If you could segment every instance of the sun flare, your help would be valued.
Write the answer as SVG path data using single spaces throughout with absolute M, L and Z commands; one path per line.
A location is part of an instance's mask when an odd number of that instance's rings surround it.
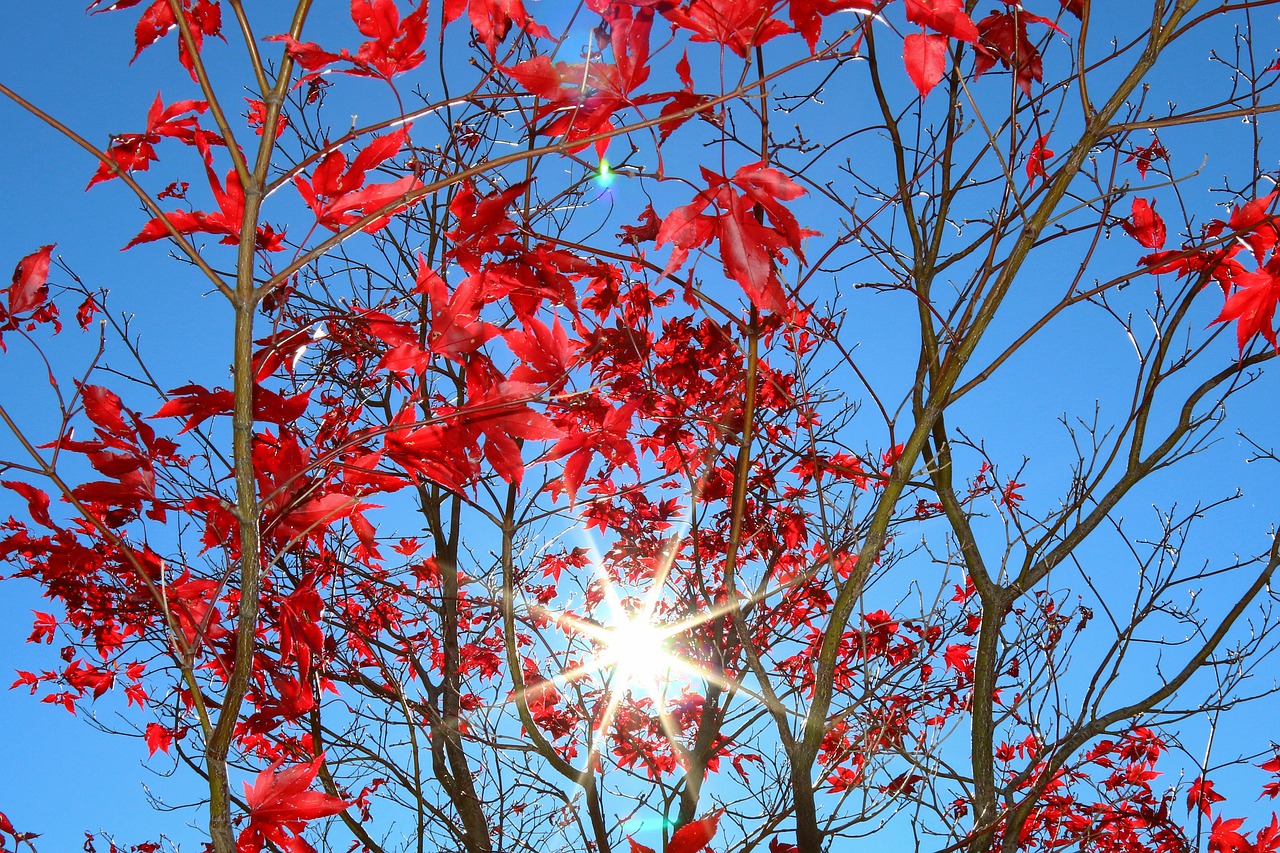
M 670 632 L 646 620 L 628 618 L 611 625 L 603 638 L 605 647 L 599 662 L 612 669 L 620 690 L 638 686 L 654 692 L 669 680 L 673 668 L 677 662 L 668 650 Z

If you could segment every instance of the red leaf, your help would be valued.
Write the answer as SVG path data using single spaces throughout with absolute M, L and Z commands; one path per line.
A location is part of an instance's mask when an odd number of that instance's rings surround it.
M 552 63 L 550 57 L 544 54 L 532 58 L 504 71 L 518 82 L 530 93 L 548 100 L 557 100 L 561 92 L 561 76 Z
M 811 52 L 815 51 L 817 41 L 821 34 L 822 18 L 838 12 L 851 11 L 873 11 L 875 7 L 873 0 L 790 0 L 789 15 L 795 30 L 800 33 L 805 40 Z
M 765 0 L 692 0 L 687 7 L 664 4 L 660 7 L 663 15 L 675 25 L 691 32 L 691 41 L 718 44 L 729 48 L 745 59 L 751 50 L 775 37 L 791 31 L 787 25 L 771 17 L 772 3 Z
M 677 74 L 685 90 L 691 92 L 693 91 L 693 83 L 691 75 L 691 69 L 688 58 L 686 49 L 682 54 L 681 59 L 677 62 L 676 67 Z
M 1272 820 L 1269 826 L 1259 831 L 1253 849 L 1253 853 L 1275 853 L 1280 847 L 1280 817 L 1273 812 Z
M 95 425 L 110 435 L 132 439 L 137 434 L 124 420 L 124 408 L 121 398 L 113 392 L 100 386 L 86 385 L 81 388 L 86 414 Z
M 8 488 L 16 492 L 28 501 L 28 512 L 33 521 L 51 529 L 55 527 L 48 513 L 50 498 L 45 492 L 21 481 L 0 481 L 0 485 Z
M 162 751 L 167 754 L 175 735 L 170 729 L 153 722 L 147 724 L 144 736 L 149 750 L 149 755 L 154 755 L 157 750 Z
M 1033 146 L 1025 166 L 1029 184 L 1034 181 L 1037 175 L 1047 180 L 1048 174 L 1044 165 L 1045 161 L 1055 155 L 1052 150 L 1047 149 L 1046 145 L 1049 135 L 1047 134 L 1040 137 Z
M 1219 818 L 1214 821 L 1211 831 L 1209 846 L 1209 853 L 1250 853 L 1252 848 L 1245 837 L 1237 831 L 1244 824 L 1244 818 L 1225 820 Z
M 405 145 L 410 127 L 406 125 L 394 132 L 372 138 L 348 165 L 345 155 L 337 150 L 331 152 L 314 168 L 310 181 L 300 175 L 294 178 L 295 185 L 321 225 L 336 232 L 357 222 L 363 217 L 381 209 L 421 185 L 416 176 L 408 175 L 388 183 L 364 186 L 369 172 L 397 154 Z M 383 216 L 365 226 L 365 232 L 374 233 L 386 224 L 387 217 Z
M 1198 807 L 1205 816 L 1210 816 L 1212 803 L 1225 800 L 1224 796 L 1214 791 L 1214 783 L 1201 777 L 1196 778 L 1189 789 L 1186 800 L 1188 813 Z
M 628 836 L 628 840 L 630 847 L 630 853 L 655 853 L 654 849 L 638 843 Z
M 906 0 L 906 13 L 908 21 L 927 27 L 952 38 L 971 43 L 977 43 L 979 35 L 977 27 L 964 10 L 965 5 L 964 0 Z
M 719 810 L 704 818 L 688 823 L 675 831 L 665 849 L 665 853 L 696 853 L 703 850 L 715 835 L 718 822 L 724 810 Z
M 775 253 L 781 248 L 781 240 L 776 232 L 761 225 L 743 197 L 728 191 L 722 191 L 720 198 L 728 208 L 717 220 L 722 260 L 725 272 L 739 283 L 752 303 L 762 311 L 780 314 L 787 313 L 788 300 L 778 280 L 774 264 Z
M 47 279 L 51 261 L 51 252 L 55 245 L 47 245 L 20 260 L 15 268 L 11 285 L 8 289 L 8 311 L 11 316 L 33 310 L 43 304 L 47 297 Z
M 942 80 L 946 69 L 947 36 L 932 34 L 909 34 L 904 39 L 904 60 L 908 74 L 923 99 Z
M 242 832 L 238 840 L 238 850 L 242 853 L 256 853 L 268 842 L 289 850 L 303 849 L 294 845 L 290 838 L 299 839 L 306 822 L 336 814 L 346 809 L 350 804 L 340 798 L 309 789 L 324 759 L 320 756 L 308 763 L 296 765 L 277 773 L 283 759 L 258 774 L 252 787 L 245 782 L 245 801 L 248 807 L 249 824 Z
M 1256 334 L 1261 334 L 1267 342 L 1280 351 L 1273 322 L 1277 304 L 1280 299 L 1280 261 L 1272 260 L 1265 268 L 1237 275 L 1234 280 L 1239 289 L 1227 299 L 1221 312 L 1212 323 L 1237 321 L 1237 331 L 1238 345 L 1241 352 L 1250 339 Z
M 135 43 L 136 49 L 131 61 L 136 60 L 142 51 L 153 44 L 166 34 L 169 30 L 176 26 L 176 21 L 169 0 L 155 0 L 143 13 L 138 22 L 135 29 Z
M 472 273 L 478 272 L 480 256 L 501 246 L 501 236 L 515 229 L 515 224 L 509 219 L 508 210 L 513 201 L 524 193 L 529 186 L 525 181 L 484 197 L 478 197 L 469 181 L 458 192 L 449 206 L 450 213 L 457 219 L 456 227 L 444 235 L 454 243 L 453 254 L 463 268 Z
M 351 0 L 351 15 L 361 33 L 371 39 L 361 44 L 355 57 L 346 56 L 362 70 L 366 69 L 386 79 L 417 67 L 426 57 L 421 48 L 425 37 L 428 0 L 423 0 L 411 14 L 401 19 L 394 0 Z
M 950 644 L 944 652 L 944 662 L 947 669 L 954 669 L 963 676 L 972 678 L 974 671 L 974 665 L 971 659 L 973 646 L 969 644 Z
M 1154 210 L 1154 202 L 1139 198 L 1133 198 L 1131 220 L 1120 222 L 1122 228 L 1142 246 L 1152 249 L 1161 249 L 1166 241 L 1166 227 L 1161 217 Z
M 1241 233 L 1241 237 L 1253 252 L 1256 259 L 1260 264 L 1267 251 L 1273 248 L 1280 237 L 1273 216 L 1268 211 L 1279 193 L 1274 191 L 1267 195 L 1256 199 L 1234 209 L 1226 225 L 1230 230 Z
M 1144 180 L 1155 159 L 1161 159 L 1167 162 L 1169 158 L 1169 153 L 1156 137 L 1149 145 L 1137 148 L 1126 158 L 1125 163 L 1136 161 L 1140 175 Z
M 554 390 L 563 384 L 573 363 L 575 349 L 558 317 L 550 328 L 536 318 L 530 317 L 526 322 L 523 330 L 510 330 L 503 335 L 507 346 L 520 361 L 509 376 L 515 381 L 543 384 Z
M 1032 82 L 1041 82 L 1043 75 L 1043 64 L 1041 55 L 1027 33 L 1027 23 L 1037 23 L 1045 25 L 1066 36 L 1064 32 L 1051 20 L 1025 11 L 1016 6 L 1007 12 L 995 12 L 978 22 L 977 27 L 981 38 L 976 47 L 974 74 L 975 79 L 999 61 L 1006 68 L 1013 69 L 1015 82 L 1030 97 Z
M 319 71 L 331 63 L 342 60 L 342 55 L 328 52 L 314 42 L 298 42 L 292 35 L 284 34 L 267 37 L 266 41 L 279 41 L 284 43 L 286 54 L 306 71 L 311 72 Z
M 37 611 L 33 611 L 36 617 L 33 626 L 33 630 L 26 642 L 37 644 L 41 643 L 52 644 L 56 636 L 58 621 L 54 615 Z
M 637 226 L 623 225 L 617 235 L 619 240 L 637 247 L 639 243 L 656 240 L 659 234 L 660 222 L 651 204 L 647 204 L 641 213 Z
M 534 22 L 523 6 L 522 0 L 445 0 L 443 15 L 445 27 L 461 16 L 464 11 L 468 12 L 471 25 L 492 56 L 496 55 L 496 45 L 504 39 L 513 24 L 530 35 L 545 37 L 549 35 L 549 31 Z

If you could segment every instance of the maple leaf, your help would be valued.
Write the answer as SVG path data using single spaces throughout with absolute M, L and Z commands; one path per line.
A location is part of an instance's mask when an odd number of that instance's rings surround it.
M 722 191 L 717 197 L 725 209 L 717 219 L 717 229 L 725 272 L 739 283 L 752 303 L 763 311 L 781 314 L 787 313 L 787 298 L 778 279 L 773 262 L 782 247 L 782 241 L 775 231 L 762 227 L 754 215 L 753 207 L 740 195 Z
M 321 323 L 301 328 L 282 330 L 253 342 L 261 348 L 253 353 L 252 362 L 256 382 L 261 383 L 274 374 L 279 367 L 284 366 L 290 375 L 294 374 L 299 363 L 312 343 L 325 337 L 327 333 Z
M 1280 816 L 1273 812 L 1271 824 L 1265 828 L 1259 831 L 1251 853 L 1274 853 L 1280 849 Z
M 1188 791 L 1186 801 L 1188 813 L 1197 808 L 1207 817 L 1211 815 L 1211 807 L 1213 803 L 1225 800 L 1224 796 L 1213 790 L 1215 784 L 1201 776 L 1194 780 Z
M 537 97 L 552 101 L 561 100 L 564 77 L 560 69 L 568 67 L 566 63 L 553 64 L 549 55 L 541 54 L 509 68 L 503 68 L 504 72 L 518 82 L 529 92 Z
M 350 14 L 361 34 L 367 37 L 354 54 L 344 47 L 336 54 L 313 42 L 300 42 L 290 34 L 279 34 L 265 39 L 284 43 L 286 54 L 312 75 L 336 62 L 348 62 L 353 67 L 336 69 L 338 73 L 366 77 L 375 77 L 390 81 L 392 77 L 419 66 L 426 57 L 421 47 L 425 38 L 428 0 L 424 0 L 408 15 L 402 18 L 394 0 L 351 0 Z M 310 82 L 319 78 L 312 76 L 301 82 Z
M 56 529 L 48 512 L 50 501 L 49 495 L 37 488 L 21 481 L 0 481 L 0 485 L 10 489 L 17 493 L 27 500 L 28 506 L 28 512 L 32 520 L 41 525 L 51 529 Z
M 1145 178 L 1153 163 L 1157 159 L 1161 159 L 1167 162 L 1169 158 L 1169 152 L 1163 147 L 1158 138 L 1154 138 L 1149 145 L 1137 148 L 1126 158 L 1125 163 L 1136 162 L 1140 177 Z
M 926 27 L 951 38 L 970 43 L 977 44 L 979 37 L 979 32 L 973 21 L 965 12 L 965 0 L 906 0 L 906 14 L 908 21 Z
M 1241 239 L 1250 247 L 1258 263 L 1262 262 L 1264 255 L 1275 246 L 1280 236 L 1273 217 L 1268 211 L 1280 191 L 1274 191 L 1267 195 L 1253 200 L 1243 205 L 1234 207 L 1225 228 L 1241 234 Z M 1221 221 L 1215 220 L 1212 228 L 1207 230 L 1208 235 L 1215 236 L 1221 231 Z
M 945 74 L 946 62 L 947 36 L 938 34 L 926 34 L 912 33 L 904 37 L 904 60 L 908 75 L 923 99 L 940 82 Z
M 570 506 L 574 506 L 577 492 L 585 478 L 587 469 L 594 454 L 601 454 L 612 468 L 630 466 L 639 476 L 639 464 L 635 448 L 627 435 L 640 401 L 632 400 L 619 408 L 607 408 L 603 415 L 593 411 L 581 413 L 592 420 L 587 423 L 564 423 L 564 435 L 542 459 L 545 463 L 569 456 L 564 466 L 560 484 L 568 495 Z
M 686 824 L 675 831 L 664 849 L 664 853 L 697 853 L 704 850 L 716 832 L 718 821 L 723 813 L 723 808 L 706 817 Z M 639 843 L 628 836 L 631 853 L 656 853 L 653 849 Z
M 13 838 L 16 850 L 18 844 L 26 842 L 30 847 L 29 840 L 40 837 L 40 833 L 22 832 L 17 831 L 6 815 L 0 811 L 0 833 L 5 833 Z M 0 844 L 3 844 L 3 839 L 0 839 Z
M 188 432 L 210 417 L 230 414 L 233 408 L 234 396 L 232 390 L 216 388 L 211 391 L 199 385 L 191 384 L 167 391 L 170 398 L 151 418 L 187 417 L 180 434 Z M 282 425 L 294 422 L 305 412 L 309 399 L 310 391 L 290 397 L 284 397 L 267 389 L 259 387 L 254 389 L 253 412 L 255 420 Z
M 171 237 L 169 227 L 179 234 L 205 233 L 224 236 L 220 243 L 233 246 L 239 242 L 244 210 L 245 196 L 238 174 L 234 168 L 227 173 L 225 187 L 219 180 L 207 160 L 206 171 L 211 189 L 219 209 L 213 212 L 175 210 L 148 221 L 140 232 L 124 248 Z M 271 252 L 284 250 L 283 234 L 278 234 L 268 225 L 258 226 L 255 236 L 255 246 L 261 250 Z
M 450 295 L 443 280 L 419 255 L 419 267 L 416 292 L 428 294 L 431 310 L 431 328 L 427 338 L 428 349 L 460 364 L 464 364 L 469 356 L 501 331 L 496 327 L 478 318 L 484 303 L 484 294 L 481 288 L 482 280 L 479 276 L 469 276 L 461 282 L 456 290 Z
M 838 12 L 855 11 L 873 12 L 875 8 L 874 0 L 789 0 L 789 14 L 793 27 L 805 40 L 811 53 L 815 52 L 817 41 L 821 34 L 822 19 Z
M 249 126 L 254 129 L 257 135 L 262 136 L 265 130 L 265 124 L 267 116 L 267 109 L 264 102 L 256 99 L 246 98 L 249 109 L 246 119 Z M 287 115 L 281 113 L 278 118 L 274 133 L 278 140 L 288 127 L 289 123 Z
M 15 315 L 24 314 L 37 308 L 46 301 L 48 292 L 47 280 L 51 262 L 51 255 L 54 245 L 46 245 L 19 261 L 14 270 L 11 284 L 7 290 L 7 316 L 10 323 Z
M 1237 830 L 1244 824 L 1244 818 L 1225 819 L 1219 818 L 1214 821 L 1211 831 L 1208 849 L 1210 853 L 1251 853 L 1252 848 L 1245 837 Z
M 1131 220 L 1121 220 L 1121 227 L 1142 246 L 1152 249 L 1161 249 L 1166 241 L 1166 227 L 1164 221 L 1154 210 L 1154 202 L 1139 198 L 1133 198 Z
M 310 849 L 309 845 L 297 846 L 306 822 L 339 813 L 349 807 L 349 802 L 322 792 L 309 790 L 324 760 L 323 754 L 308 762 L 279 771 L 284 759 L 279 760 L 258 774 L 252 786 L 244 784 L 249 823 L 238 838 L 238 853 L 258 853 L 268 842 L 293 851 Z
M 277 41 L 284 44 L 286 54 L 307 72 L 316 72 L 335 62 L 343 60 L 345 51 L 341 53 L 335 53 L 329 52 L 314 42 L 300 42 L 288 33 L 267 37 L 266 41 Z
M 677 829 L 672 835 L 665 849 L 665 853 L 697 853 L 705 848 L 715 835 L 719 820 L 724 810 L 718 810 L 699 820 L 692 821 Z
M 154 755 L 158 750 L 167 754 L 174 738 L 174 731 L 164 726 L 153 722 L 146 725 L 144 736 L 150 755 Z
M 146 49 L 177 27 L 177 21 L 170 0 L 154 0 L 142 14 L 135 28 L 135 51 L 131 63 Z M 194 5 L 188 0 L 182 0 L 180 7 L 187 24 L 197 51 L 202 48 L 204 36 L 221 37 L 221 9 L 218 0 L 195 0 Z M 91 14 L 116 11 L 136 6 L 139 0 L 121 0 L 108 4 L 106 0 L 94 0 L 88 8 Z M 195 81 L 194 63 L 189 53 L 184 39 L 178 39 L 178 59 Z
M 353 61 L 359 66 L 371 69 L 386 79 L 419 66 L 425 58 L 422 46 L 426 32 L 426 22 L 429 0 L 422 0 L 411 14 L 401 19 L 394 0 L 351 0 L 351 15 L 361 33 L 371 39 L 361 44 Z
M 610 132 L 615 127 L 612 117 L 618 110 L 680 96 L 676 93 L 634 96 L 632 92 L 649 78 L 649 40 L 654 11 L 646 7 L 633 11 L 629 6 L 618 4 L 609 9 L 607 23 L 614 64 L 597 61 L 575 64 L 552 62 L 549 56 L 540 55 L 503 70 L 532 93 L 547 101 L 535 114 L 535 120 L 548 120 L 536 133 L 561 138 L 573 144 L 565 150 L 573 154 L 590 144 L 582 139 Z M 594 141 L 597 155 L 603 158 L 611 138 L 606 135 Z
M 528 185 L 525 181 L 483 197 L 476 195 L 474 185 L 469 181 L 464 183 L 450 204 L 449 211 L 457 220 L 456 227 L 444 235 L 455 244 L 450 253 L 466 271 L 478 273 L 481 256 L 504 245 L 503 236 L 516 228 L 507 213 L 512 202 L 526 191 Z
M 703 176 L 710 188 L 699 193 L 692 203 L 675 209 L 664 219 L 657 235 L 657 246 L 673 243 L 673 249 L 663 274 L 668 274 L 683 265 L 691 249 L 703 247 L 718 237 L 725 273 L 740 284 L 751 302 L 762 311 L 783 314 L 789 313 L 790 305 L 778 279 L 775 262 L 784 247 L 789 248 L 803 261 L 802 239 L 817 233 L 799 227 L 794 217 L 779 201 L 798 198 L 805 191 L 775 169 L 757 163 L 741 167 L 730 180 L 703 168 Z M 765 211 L 772 227 L 764 225 L 754 214 L 757 203 Z M 714 214 L 705 213 L 712 205 L 716 210 Z M 734 191 L 734 187 L 743 189 L 743 195 Z
M 153 146 L 165 138 L 173 138 L 190 145 L 197 145 L 197 138 L 208 153 L 208 145 L 223 144 L 218 134 L 203 131 L 199 125 L 199 115 L 207 111 L 209 103 L 198 100 L 182 100 L 165 107 L 158 92 L 155 100 L 148 111 L 146 130 L 139 134 L 115 135 L 106 153 L 118 168 L 113 169 L 106 163 L 101 163 L 86 188 L 117 177 L 120 172 L 148 171 L 150 163 L 159 160 Z
M 300 174 L 294 178 L 295 186 L 315 215 L 320 225 L 336 232 L 357 222 L 363 217 L 383 208 L 391 202 L 422 186 L 416 175 L 408 175 L 390 182 L 365 186 L 368 173 L 398 153 L 407 142 L 410 125 L 405 125 L 396 131 L 370 140 L 348 165 L 345 155 L 337 150 L 330 152 L 313 171 L 310 182 Z M 366 225 L 363 230 L 368 233 L 374 233 L 386 225 L 392 211 L 386 210 L 382 216 Z
M 1239 290 L 1228 297 L 1220 314 L 1210 324 L 1236 320 L 1238 345 L 1241 353 L 1248 342 L 1256 334 L 1261 334 L 1267 342 L 1280 351 L 1273 322 L 1277 304 L 1280 299 L 1280 259 L 1273 259 L 1264 268 L 1239 274 L 1233 280 Z
M 15 267 L 11 285 L 5 290 L 7 304 L 0 305 L 0 351 L 8 350 L 3 341 L 3 332 L 18 329 L 23 322 L 27 323 L 28 330 L 36 323 L 53 323 L 55 333 L 60 332 L 62 327 L 56 305 L 48 300 L 48 288 L 47 281 L 53 245 L 48 245 L 21 259 Z
M 1025 168 L 1028 178 L 1028 184 L 1033 183 L 1036 176 L 1048 179 L 1048 174 L 1045 168 L 1045 161 L 1053 157 L 1055 152 L 1045 147 L 1050 134 L 1046 134 L 1038 138 L 1028 156 Z
M 771 17 L 771 3 L 764 0 L 692 0 L 687 7 L 671 4 L 663 4 L 659 7 L 663 15 L 675 25 L 691 32 L 690 41 L 718 44 L 729 48 L 741 57 L 746 58 L 752 49 L 778 36 L 791 31 L 786 24 Z
M 535 397 L 539 389 L 529 384 L 485 375 L 483 370 L 468 370 L 467 405 L 460 415 L 460 421 L 471 433 L 484 436 L 484 456 L 503 480 L 518 486 L 522 480 L 524 465 L 517 439 L 559 439 L 563 434 L 546 416 L 529 408 L 527 402 Z
M 417 483 L 419 476 L 424 477 L 450 491 L 461 493 L 466 485 L 474 481 L 480 475 L 480 466 L 467 451 L 469 437 L 465 430 L 451 425 L 429 424 L 413 429 L 408 429 L 416 421 L 414 407 L 406 406 L 392 423 L 393 429 L 386 434 L 385 447 L 386 456 L 401 466 Z
M 324 632 L 321 626 L 324 603 L 314 585 L 304 583 L 278 603 L 279 656 L 282 662 L 293 660 L 299 664 L 299 676 L 305 682 L 311 669 L 311 660 L 323 651 L 324 641 Z
M 947 669 L 955 669 L 963 678 L 972 679 L 974 672 L 974 665 L 971 658 L 974 647 L 970 644 L 950 644 L 944 652 L 944 662 Z
M 651 204 L 647 204 L 641 212 L 637 225 L 623 225 L 616 236 L 621 242 L 637 247 L 639 243 L 657 240 L 661 224 Z
M 1036 23 L 1045 25 L 1061 34 L 1066 35 L 1052 20 L 1025 11 L 1018 5 L 1005 12 L 994 12 L 976 24 L 980 37 L 975 47 L 975 58 L 974 77 L 978 77 L 998 61 L 1006 68 L 1013 69 L 1015 81 L 1025 94 L 1031 96 L 1031 83 L 1043 80 L 1043 64 L 1041 54 L 1027 35 L 1027 23 Z
M 443 14 L 445 27 L 461 17 L 464 11 L 468 13 L 469 21 L 492 57 L 496 55 L 496 47 L 506 36 L 513 25 L 534 37 L 547 37 L 551 34 L 546 28 L 535 23 L 524 7 L 522 0 L 445 0 Z
M 575 348 L 557 317 L 552 327 L 548 327 L 534 316 L 525 321 L 523 330 L 510 330 L 503 335 L 508 347 L 520 362 L 508 377 L 514 381 L 543 384 L 552 392 L 563 385 L 573 364 Z

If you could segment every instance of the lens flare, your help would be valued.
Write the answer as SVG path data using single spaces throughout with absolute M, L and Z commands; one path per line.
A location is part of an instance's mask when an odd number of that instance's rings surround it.
M 613 172 L 607 159 L 602 157 L 600 163 L 598 171 L 595 177 L 595 182 L 598 187 L 602 189 L 608 189 L 614 182 L 617 174 Z
M 625 618 L 610 626 L 604 639 L 605 649 L 601 657 L 601 664 L 612 669 L 617 684 L 615 690 L 642 687 L 653 693 L 657 693 L 670 677 L 672 669 L 676 662 L 668 651 L 669 631 L 644 619 Z

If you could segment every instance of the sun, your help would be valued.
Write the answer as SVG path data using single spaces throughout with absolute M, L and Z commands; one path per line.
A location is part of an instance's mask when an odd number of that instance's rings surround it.
M 604 649 L 597 660 L 601 666 L 612 670 L 618 689 L 640 687 L 657 694 L 670 678 L 679 663 L 669 650 L 669 641 L 673 632 L 644 618 L 627 617 L 614 622 L 596 636 L 604 643 Z

